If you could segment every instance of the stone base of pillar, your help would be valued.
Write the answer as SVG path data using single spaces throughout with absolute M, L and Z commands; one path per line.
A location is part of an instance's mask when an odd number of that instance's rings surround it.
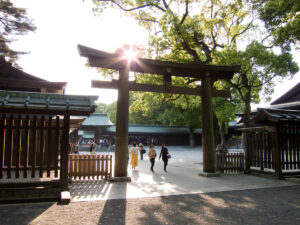
M 201 171 L 203 172 L 198 173 L 198 176 L 207 177 L 217 177 L 221 175 L 219 172 L 205 172 Z
M 71 200 L 70 192 L 68 191 L 62 191 L 60 197 L 60 204 L 69 204 Z
M 131 177 L 113 177 L 109 180 L 112 182 L 131 182 Z

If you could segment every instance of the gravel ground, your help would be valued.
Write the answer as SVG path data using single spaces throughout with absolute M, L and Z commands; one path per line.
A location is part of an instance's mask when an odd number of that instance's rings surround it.
M 300 185 L 287 187 L 255 189 L 249 190 L 220 192 L 204 194 L 193 194 L 159 197 L 131 199 L 124 199 L 82 202 L 74 202 L 67 205 L 60 205 L 56 203 L 39 203 L 4 205 L 0 205 L 0 225 L 30 224 L 34 225 L 41 224 L 62 224 L 66 225 L 71 224 L 83 224 L 87 225 L 102 224 L 107 224 L 111 225 L 118 224 L 151 224 L 155 225 L 164 224 L 257 224 L 287 224 L 291 225 L 296 224 L 300 224 Z

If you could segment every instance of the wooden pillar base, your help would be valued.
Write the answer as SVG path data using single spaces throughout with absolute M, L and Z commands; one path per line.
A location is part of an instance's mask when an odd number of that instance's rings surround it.
M 222 175 L 218 172 L 205 172 L 201 171 L 203 172 L 198 173 L 198 176 L 207 177 L 217 177 Z

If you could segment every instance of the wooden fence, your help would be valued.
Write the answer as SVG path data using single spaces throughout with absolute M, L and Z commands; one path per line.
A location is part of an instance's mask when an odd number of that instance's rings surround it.
M 285 175 L 300 174 L 300 124 L 295 124 L 279 123 L 276 127 L 256 128 L 249 128 L 244 131 L 246 139 L 246 171 L 256 171 L 260 172 L 275 173 L 280 179 Z
M 83 155 L 71 154 L 69 155 L 69 159 L 68 172 L 69 178 L 76 179 L 104 179 L 109 180 L 112 176 L 112 155 Z
M 244 172 L 245 160 L 244 153 L 217 153 L 217 170 L 221 172 L 222 173 L 240 173 Z
M 39 185 L 45 181 L 62 181 L 62 158 L 64 157 L 61 153 L 62 146 L 66 146 L 67 142 L 62 140 L 64 140 L 68 138 L 61 138 L 63 133 L 68 134 L 68 124 L 65 125 L 60 118 L 60 116 L 42 115 L 36 115 L 1 114 L 0 119 L 0 182 L 0 187 L 6 187 L 19 185 L 19 187 L 31 184 L 34 186 Z M 58 185 L 52 182 L 48 185 Z M 68 115 L 65 119 L 69 119 Z

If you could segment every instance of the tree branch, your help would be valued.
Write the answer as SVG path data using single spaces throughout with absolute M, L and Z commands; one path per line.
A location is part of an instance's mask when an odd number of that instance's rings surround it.
M 153 3 L 150 3 L 143 5 L 131 8 L 125 8 L 120 4 L 113 0 L 98 0 L 98 2 L 110 2 L 117 6 L 118 7 L 122 10 L 126 12 L 134 11 L 140 9 L 150 7 L 154 7 L 164 12 L 165 12 L 167 11 L 158 5 Z
M 188 15 L 189 11 L 188 10 L 188 5 L 189 1 L 187 0 L 186 1 L 186 9 L 185 13 L 184 13 L 182 18 L 180 22 L 180 24 L 183 24 L 184 21 Z
M 230 44 L 234 41 L 236 37 L 244 33 L 251 28 L 256 27 L 251 25 L 254 20 L 255 19 L 253 19 L 244 30 L 239 33 L 234 35 L 231 39 Z

